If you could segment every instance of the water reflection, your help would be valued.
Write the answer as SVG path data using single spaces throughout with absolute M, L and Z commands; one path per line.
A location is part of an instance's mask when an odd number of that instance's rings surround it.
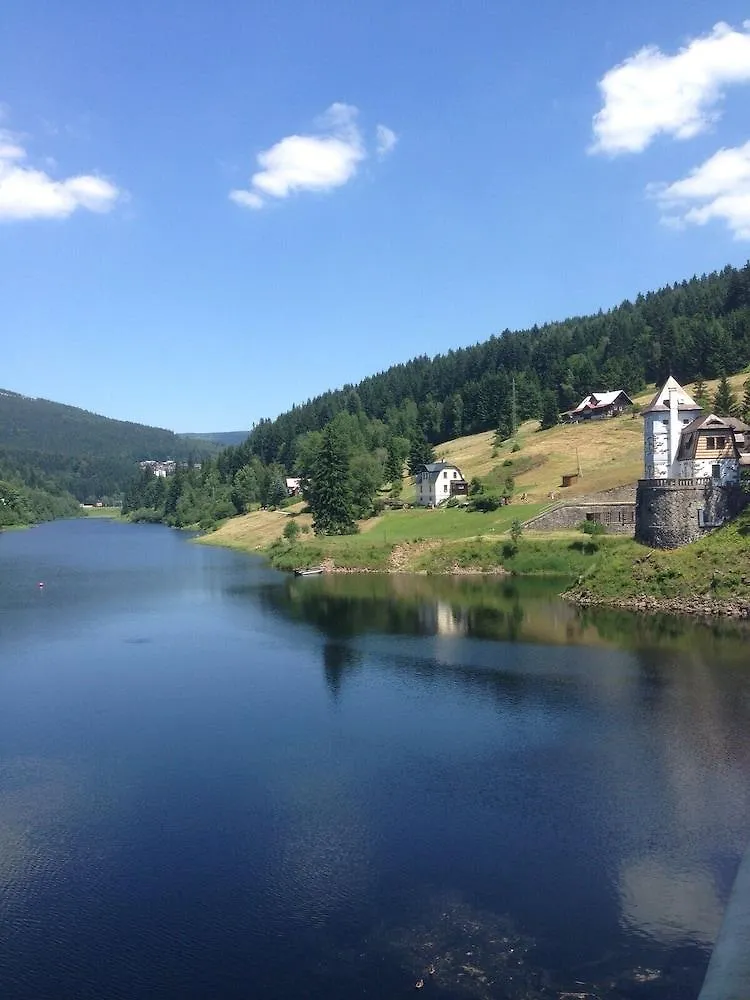
M 50 547 L 37 543 L 47 528 L 0 550 L 19 573 L 0 575 L 0 613 L 7 608 L 10 631 L 0 635 L 0 914 L 10 931 L 0 943 L 4 995 L 33 1000 L 152 997 L 156 1000 L 338 998 L 411 995 L 422 978 L 425 996 L 487 1000 L 593 996 L 602 1000 L 695 997 L 746 835 L 750 813 L 746 631 L 574 608 L 556 599 L 557 584 L 541 581 L 356 576 L 292 580 L 233 553 L 196 548 L 171 531 L 88 525 L 49 528 Z M 40 602 L 32 585 L 19 597 L 17 579 L 35 580 L 39 563 L 57 583 Z
M 588 877 L 611 882 L 622 926 L 643 939 L 671 948 L 708 948 L 714 940 L 736 863 L 743 850 L 749 806 L 750 748 L 740 735 L 750 706 L 745 674 L 749 633 L 741 624 L 692 622 L 667 616 L 643 617 L 623 612 L 574 608 L 556 598 L 556 584 L 531 582 L 346 576 L 313 580 L 287 580 L 255 590 L 251 597 L 276 613 L 321 632 L 324 675 L 330 693 L 340 699 L 344 684 L 361 670 L 411 675 L 421 685 L 449 684 L 454 698 L 459 691 L 495 707 L 509 739 L 504 752 L 535 746 L 550 750 L 583 740 L 576 776 L 559 774 L 567 795 L 564 807 L 576 816 L 577 836 L 599 845 L 588 862 L 604 867 L 598 876 L 590 867 Z M 545 754 L 542 772 L 523 775 L 524 795 L 548 805 L 557 764 Z M 633 980 L 640 989 L 663 979 L 646 971 Z M 544 843 L 546 835 L 532 826 L 526 829 L 534 843 Z M 482 996 L 492 977 L 485 977 L 472 995 Z M 542 987 L 526 982 L 527 995 Z M 577 866 L 566 856 L 567 870 Z M 517 728 L 525 716 L 530 726 Z
M 624 611 L 595 608 L 582 609 L 559 599 L 561 581 L 538 579 L 520 580 L 368 574 L 344 574 L 301 579 L 286 577 L 265 580 L 264 586 L 250 585 L 231 587 L 228 594 L 235 599 L 249 599 L 296 621 L 312 624 L 330 638 L 349 637 L 373 632 L 400 635 L 459 637 L 564 645 L 587 645 L 636 649 L 698 650 L 708 655 L 720 647 L 722 658 L 729 654 L 739 662 L 745 662 L 744 646 L 750 639 L 750 627 L 744 623 L 719 620 L 706 623 L 669 615 L 639 615 Z

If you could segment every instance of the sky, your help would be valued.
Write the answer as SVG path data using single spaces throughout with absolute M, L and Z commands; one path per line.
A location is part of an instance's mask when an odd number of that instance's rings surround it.
M 243 430 L 329 388 L 357 381 L 395 363 L 481 341 L 494 333 L 603 309 L 662 285 L 750 258 L 750 6 L 731 0 L 628 0 L 537 0 L 221 0 L 133 0 L 119 5 L 93 0 L 3 0 L 0 16 L 0 387 L 117 417 L 185 431 Z

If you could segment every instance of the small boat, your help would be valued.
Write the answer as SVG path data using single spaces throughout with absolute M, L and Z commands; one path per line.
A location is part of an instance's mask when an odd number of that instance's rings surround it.
M 294 576 L 310 576 L 319 575 L 324 572 L 322 567 L 318 566 L 319 567 L 297 568 L 294 571 Z

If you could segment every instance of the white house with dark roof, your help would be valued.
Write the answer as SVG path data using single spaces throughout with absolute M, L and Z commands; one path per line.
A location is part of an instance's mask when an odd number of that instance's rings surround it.
M 459 468 L 451 463 L 441 461 L 424 465 L 415 473 L 416 500 L 417 504 L 423 506 L 436 506 L 448 500 L 453 496 L 466 496 L 468 492 L 468 485 Z

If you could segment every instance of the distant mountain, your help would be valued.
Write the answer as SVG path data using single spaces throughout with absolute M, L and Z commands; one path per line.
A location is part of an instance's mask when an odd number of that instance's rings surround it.
M 237 445 L 243 443 L 249 435 L 250 431 L 232 431 L 201 433 L 185 433 L 180 436 L 192 439 L 199 439 L 212 442 L 224 446 Z
M 220 449 L 217 443 L 192 436 L 178 435 L 169 430 L 104 417 L 79 408 L 0 389 L 0 478 L 16 477 L 28 486 L 55 491 L 67 490 L 82 502 L 117 498 L 132 478 L 138 461 L 148 459 L 186 461 L 199 461 Z

